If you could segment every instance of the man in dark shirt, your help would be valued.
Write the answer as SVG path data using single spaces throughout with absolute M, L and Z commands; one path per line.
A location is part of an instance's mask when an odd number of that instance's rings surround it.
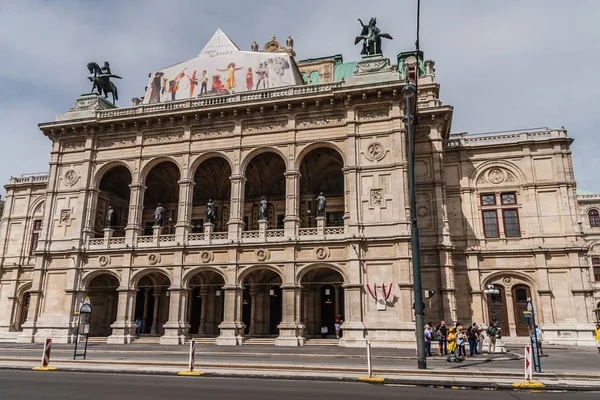
M 442 355 L 443 351 L 443 355 L 447 355 L 447 346 L 448 342 L 447 339 L 448 333 L 448 329 L 446 325 L 445 326 L 445 321 L 441 321 L 440 325 L 438 329 L 439 341 L 438 355 Z

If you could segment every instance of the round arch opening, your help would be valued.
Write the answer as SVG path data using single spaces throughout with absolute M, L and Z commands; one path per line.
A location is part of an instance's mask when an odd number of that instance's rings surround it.
M 163 161 L 154 166 L 149 172 L 146 178 L 145 184 L 146 188 L 144 194 L 144 207 L 142 217 L 142 224 L 145 235 L 153 235 L 153 228 L 157 223 L 163 227 L 162 234 L 174 234 L 178 216 L 179 188 L 180 172 L 178 167 L 173 161 Z M 162 208 L 162 221 L 157 221 L 156 215 L 158 207 Z
M 147 335 L 162 335 L 164 331 L 163 325 L 168 321 L 169 315 L 170 280 L 168 276 L 161 272 L 151 272 L 138 279 L 135 308 L 135 322 L 138 326 L 138 334 Z
M 90 281 L 87 288 L 87 295 L 90 299 L 92 310 L 89 333 L 90 337 L 108 337 L 111 333 L 111 325 L 116 321 L 118 302 L 118 292 L 119 282 L 117 278 L 111 274 L 105 273 L 94 277 Z
M 190 280 L 189 287 L 188 312 L 187 319 L 190 325 L 189 331 L 190 335 L 206 336 L 215 336 L 219 334 L 219 326 L 223 320 L 224 312 L 224 294 L 222 288 L 225 283 L 223 276 L 216 272 L 208 270 L 196 273 Z
M 282 280 L 279 274 L 269 269 L 259 269 L 251 272 L 245 276 L 243 281 L 242 308 L 242 320 L 246 326 L 244 334 L 252 336 L 261 336 L 276 335 L 279 331 L 278 326 L 282 320 L 282 293 L 281 288 Z
M 229 216 L 231 193 L 231 167 L 228 161 L 221 157 L 216 156 L 207 159 L 199 165 L 194 174 L 194 184 L 192 211 L 191 223 L 192 227 L 192 233 L 204 233 L 204 224 L 209 222 L 213 224 L 215 232 L 226 232 Z M 210 208 L 211 215 L 207 212 Z
M 125 236 L 125 229 L 127 222 L 130 199 L 130 185 L 132 182 L 132 177 L 128 168 L 122 165 L 118 165 L 111 168 L 103 174 L 98 187 L 99 191 L 97 199 L 96 210 L 94 225 L 94 231 L 95 237 L 104 237 L 104 228 L 109 228 L 113 229 L 113 237 L 120 237 Z
M 300 282 L 302 288 L 301 305 L 301 315 L 302 321 L 306 328 L 306 334 L 308 338 L 313 337 L 334 337 L 335 333 L 335 320 L 337 315 L 340 315 L 342 320 L 344 319 L 345 300 L 343 284 L 344 278 L 340 272 L 330 267 L 323 266 L 312 269 L 302 276 Z M 323 333 L 322 327 L 327 327 L 327 332 Z

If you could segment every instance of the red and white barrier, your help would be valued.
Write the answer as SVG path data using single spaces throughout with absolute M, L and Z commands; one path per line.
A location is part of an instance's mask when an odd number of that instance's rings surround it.
M 189 364 L 189 371 L 192 372 L 194 371 L 195 353 L 195 339 L 193 339 L 190 341 L 190 345 Z
M 51 338 L 47 338 L 45 341 L 44 349 L 42 357 L 42 367 L 48 367 L 50 359 L 51 348 L 52 340 Z
M 532 379 L 532 349 L 530 345 L 525 346 L 525 378 L 526 382 L 530 383 Z

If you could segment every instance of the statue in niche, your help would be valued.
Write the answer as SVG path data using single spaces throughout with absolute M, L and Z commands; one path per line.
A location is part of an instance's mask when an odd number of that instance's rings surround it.
M 262 197 L 259 203 L 259 221 L 264 221 L 268 220 L 268 202 L 266 196 L 262 196 Z
M 206 221 L 209 223 L 214 224 L 216 217 L 214 205 L 212 198 L 211 200 L 210 198 L 206 206 Z
M 116 224 L 116 213 L 112 206 L 109 205 L 107 213 L 106 222 L 106 227 L 109 228 L 114 228 Z
M 386 33 L 381 33 L 380 29 L 376 25 L 376 18 L 371 18 L 368 24 L 366 25 L 359 19 L 357 20 L 361 23 L 362 29 L 360 35 L 355 37 L 355 45 L 362 41 L 363 41 L 363 45 L 362 50 L 360 54 L 365 55 L 373 55 L 377 54 L 382 55 L 381 42 L 381 38 L 392 39 L 392 36 Z
M 256 41 L 252 41 L 254 42 L 251 45 L 251 51 L 256 52 L 258 52 L 259 48 L 259 46 L 257 42 Z
M 319 195 L 316 199 L 317 207 L 317 216 L 320 217 L 325 216 L 326 198 L 321 191 Z
M 157 227 L 163 227 L 164 225 L 164 208 L 163 208 L 161 203 L 158 203 L 156 210 L 155 208 L 154 216 L 155 222 L 154 226 Z

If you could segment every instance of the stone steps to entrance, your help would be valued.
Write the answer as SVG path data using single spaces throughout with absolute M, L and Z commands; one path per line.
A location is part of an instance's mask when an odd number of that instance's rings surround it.
M 216 337 L 194 337 L 196 344 L 207 344 L 212 345 L 216 344 Z M 191 340 L 191 338 L 186 341 L 187 344 L 188 342 L 188 345 Z
M 272 345 L 274 346 L 276 342 L 276 338 L 266 337 L 251 337 L 249 338 L 245 338 L 243 344 L 246 345 Z
M 339 339 L 332 338 L 334 339 L 307 339 L 304 344 L 306 346 L 339 346 Z
M 107 337 L 89 337 L 88 339 L 88 343 L 91 344 L 103 344 L 107 343 Z M 83 339 L 80 339 L 80 343 L 85 342 L 85 338 L 81 338 Z
M 160 336 L 142 336 L 140 337 L 135 339 L 132 341 L 136 343 L 147 344 L 158 344 L 160 341 Z

